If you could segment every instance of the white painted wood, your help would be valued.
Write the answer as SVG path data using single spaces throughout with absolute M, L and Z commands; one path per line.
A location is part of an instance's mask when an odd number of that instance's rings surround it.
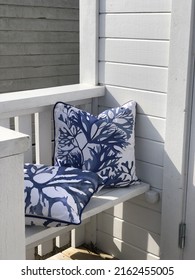
M 164 144 L 146 139 L 137 137 L 135 141 L 136 141 L 135 151 L 136 159 L 139 160 L 153 164 L 160 166 L 163 166 L 164 154 Z
M 126 64 L 105 62 L 99 62 L 99 79 L 100 83 L 105 84 L 119 86 L 127 87 L 144 90 L 148 90 L 166 93 L 167 89 L 167 82 L 168 72 L 166 68 L 158 67 L 143 66 Z
M 67 234 L 61 234 L 61 235 L 56 237 L 55 243 L 56 247 L 61 248 L 65 246 L 68 246 L 69 245 L 71 241 L 70 234 L 66 233 Z
M 131 187 L 130 188 L 108 189 L 100 191 L 100 192 L 92 197 L 89 203 L 84 210 L 82 214 L 82 222 L 89 218 L 103 211 L 112 207 L 117 204 L 132 198 L 141 194 L 149 190 L 149 185 L 144 183 Z M 63 227 L 55 228 L 50 228 L 46 229 L 42 227 L 31 227 L 33 228 L 27 227 L 26 230 L 26 241 L 27 249 L 38 245 L 44 241 L 44 242 L 61 234 L 70 231 L 78 226 L 73 225 Z M 72 242 L 75 242 L 74 238 Z
M 1 150 L 2 146 L 0 142 L 0 211 L 1 215 L 0 224 L 0 260 L 6 260 L 25 259 L 25 234 L 24 211 L 24 202 L 23 179 L 23 155 L 21 154 L 1 158 Z
M 147 208 L 131 203 L 131 200 L 126 200 L 125 203 L 122 203 L 115 205 L 116 206 L 105 211 L 107 213 L 114 216 L 115 217 L 137 226 L 144 229 L 154 233 L 156 234 L 160 234 L 161 228 L 161 224 L 160 220 L 161 214 L 158 212 L 156 212 L 151 209 Z
M 91 225 L 91 217 L 89 218 L 84 219 L 86 220 L 82 220 L 82 223 L 78 226 L 71 230 L 70 235 L 71 233 L 70 241 L 71 239 L 70 245 L 71 243 L 71 247 L 75 248 L 80 246 L 84 244 L 85 243 L 86 235 L 86 226 Z
M 38 227 L 40 226 L 32 227 L 26 226 L 25 230 L 26 240 L 26 248 L 28 249 L 33 248 L 41 244 L 41 243 L 52 239 L 55 238 L 60 235 L 63 234 L 69 233 L 70 231 L 71 230 L 75 228 L 75 225 L 71 225 L 67 227 L 65 226 L 66 227 L 55 228 L 57 227 L 48 228 Z
M 157 212 L 161 213 L 161 198 L 157 203 L 151 204 L 153 203 L 148 203 L 146 200 L 146 194 L 143 194 L 131 200 L 132 202 L 133 203 L 141 206 L 142 207 L 148 208 Z M 160 198 L 162 194 L 162 192 L 161 191 L 154 188 L 151 188 L 151 190 L 152 190 L 158 191 Z
M 52 154 L 51 135 L 51 130 L 52 126 L 51 125 L 51 109 L 50 111 L 46 111 L 41 113 L 36 113 L 35 116 L 35 138 L 36 158 L 36 163 L 46 164 L 51 165 L 52 163 Z
M 103 13 L 107 13 L 112 12 L 110 13 L 119 12 L 135 12 L 133 13 L 142 12 L 170 12 L 171 10 L 171 0 L 157 0 L 159 1 L 153 0 L 120 0 L 120 2 L 117 0 L 100 0 L 100 12 Z
M 111 86 L 106 86 L 106 93 L 104 97 L 99 98 L 99 104 L 100 106 L 111 107 L 115 107 L 123 104 L 129 101 L 130 100 L 135 100 L 137 103 L 137 108 L 136 106 L 137 113 L 164 118 L 166 117 L 166 102 L 167 98 L 166 94 L 140 90 L 134 89 L 126 88 Z
M 165 132 L 166 120 L 161 118 L 147 116 L 139 114 L 137 114 L 136 119 L 136 136 L 139 137 L 154 140 L 152 141 L 164 142 L 165 138 Z
M 195 218 L 194 214 L 195 188 L 195 160 L 194 156 L 195 152 L 195 146 L 194 142 L 195 138 L 195 88 L 194 88 L 193 89 L 193 104 L 192 109 L 191 130 L 190 140 L 189 161 L 188 178 L 187 187 L 187 191 L 185 205 L 186 209 L 185 210 L 185 220 L 184 220 L 186 224 L 186 234 L 185 247 L 183 253 L 183 259 L 188 260 L 194 260 L 195 258 L 195 234 L 194 236 L 195 228 Z M 195 76 L 195 72 L 193 72 L 194 78 Z M 194 84 L 193 82 L 193 88 Z
M 26 115 L 24 116 L 16 117 L 14 118 L 15 122 L 15 130 L 19 132 L 25 133 L 25 134 L 29 135 L 30 139 L 30 145 L 29 149 L 25 152 L 24 157 L 24 162 L 32 163 L 32 116 L 30 115 Z
M 27 149 L 29 145 L 29 139 L 26 135 L 1 127 L 0 128 L 0 211 L 1 215 L 0 224 L 1 231 L 0 232 L 0 259 L 25 259 L 25 242 L 24 203 L 23 180 L 23 154 Z
M 104 61 L 135 64 L 145 65 L 149 65 L 166 67 L 168 66 L 169 50 L 169 41 L 145 40 L 123 39 L 113 38 L 115 39 L 105 38 L 100 38 L 99 43 L 99 60 Z
M 42 257 L 46 255 L 47 254 L 52 252 L 54 248 L 54 240 L 52 239 L 49 240 L 44 242 L 38 246 L 38 255 Z
M 148 232 L 148 231 L 133 224 L 131 224 L 125 221 L 118 218 L 113 218 L 109 214 L 103 213 L 101 213 L 98 217 L 98 224 L 99 222 L 98 228 L 100 227 L 102 232 L 110 235 L 128 244 L 132 244 L 134 246 L 138 247 L 143 250 L 151 253 L 159 257 L 160 249 L 160 235 L 152 232 Z
M 0 119 L 0 126 L 2 126 L 6 128 L 10 128 L 10 119 Z
M 86 224 L 85 229 L 85 243 L 91 245 L 91 244 L 96 245 L 97 245 L 97 219 L 98 215 L 97 215 L 90 217 L 90 222 Z
M 85 224 L 83 225 L 81 224 L 80 226 L 76 228 L 71 231 L 71 247 L 75 248 L 80 246 L 80 245 L 84 244 L 85 238 Z
M 178 247 L 178 228 L 183 216 L 183 196 L 184 194 L 186 167 L 185 168 L 187 151 L 186 130 L 187 118 L 186 114 L 188 91 L 188 80 L 190 56 L 191 32 L 193 28 L 192 19 L 192 13 L 194 10 L 194 1 L 188 1 L 181 0 L 177 1 L 172 1 L 172 18 L 171 33 L 170 54 L 169 69 L 168 84 L 167 117 L 165 143 L 164 174 L 163 179 L 162 213 L 161 242 L 162 259 L 179 259 L 181 256 L 181 251 Z
M 106 95 L 99 99 L 100 112 L 108 107 L 115 107 L 121 105 L 130 100 L 135 100 L 137 104 L 136 131 L 136 168 L 138 177 L 147 182 L 156 190 L 162 190 L 163 180 L 164 150 L 166 119 L 168 68 L 171 13 L 171 1 L 157 1 L 149 0 L 143 1 L 125 0 L 117 1 L 113 0 L 103 1 L 100 0 L 100 22 L 99 77 L 100 84 L 106 85 Z M 160 225 L 161 213 L 160 209 L 161 201 L 159 201 L 158 206 L 150 209 L 147 213 L 144 221 L 139 222 L 140 229 L 147 231 L 153 230 L 159 237 L 160 231 Z M 132 216 L 133 221 L 136 225 L 136 219 L 145 215 L 145 209 L 149 209 L 146 201 L 137 201 L 133 203 L 134 207 L 128 211 L 124 221 L 126 223 L 131 212 L 135 212 L 135 216 Z M 137 243 L 128 241 L 125 245 L 131 253 L 133 245 L 133 259 L 140 258 L 138 253 L 141 242 L 139 237 Z M 115 240 L 124 241 L 107 234 L 106 247 L 110 246 L 109 251 L 115 251 L 116 245 Z M 123 232 L 123 236 L 131 236 L 131 231 L 126 227 Z M 122 250 L 119 257 L 124 258 L 126 247 L 120 247 L 118 251 Z M 146 260 L 148 251 L 145 251 L 141 258 Z M 154 221 L 153 225 L 150 224 L 150 219 Z M 103 226 L 98 229 L 103 230 Z
M 149 163 L 137 160 L 136 161 L 136 172 L 139 179 L 150 184 L 153 187 L 158 189 L 162 189 L 163 183 L 163 167 L 159 166 Z
M 92 0 L 84 0 L 80 2 L 80 10 L 79 8 L 80 14 L 80 83 L 89 83 L 95 86 L 98 82 L 98 44 L 99 12 L 99 0 L 90 1 Z
M 149 185 L 145 183 L 140 183 L 142 184 L 132 186 L 128 188 L 112 188 L 103 190 L 98 193 L 93 195 L 91 199 L 89 204 L 88 204 L 83 212 L 83 219 L 85 219 L 92 216 L 97 214 L 118 204 L 141 194 L 149 190 Z M 100 199 L 97 198 L 100 196 Z
M 9 112 L 11 116 L 17 115 L 21 110 L 27 110 L 33 108 L 37 108 L 45 106 L 53 105 L 60 100 L 66 102 L 74 101 L 83 100 L 95 97 L 104 96 L 104 87 L 93 86 L 89 84 L 77 84 L 75 85 L 63 86 L 31 90 L 23 91 L 6 94 L 0 94 L 0 110 L 1 114 Z
M 23 153 L 24 152 L 28 149 L 29 145 L 29 137 L 26 135 L 6 128 L 0 127 L 0 136 L 1 134 L 0 141 L 0 158 L 14 155 Z
M 161 13 L 157 14 L 143 13 L 128 14 L 100 14 L 100 37 L 113 38 L 124 38 L 141 39 L 139 38 L 146 39 L 153 39 L 168 40 L 170 37 L 170 25 L 171 19 L 170 14 L 165 14 Z
M 109 235 L 101 233 L 98 234 L 98 239 L 97 243 L 100 249 L 103 250 L 121 260 L 157 260 L 160 258 L 156 256 L 145 251 L 128 244 L 116 238 L 111 239 L 110 240 Z
M 80 29 L 80 83 L 89 83 L 93 85 L 97 85 L 99 81 L 98 72 L 98 56 L 99 22 L 99 0 L 93 0 L 95 1 L 87 0 L 82 0 L 84 1 L 79 1 Z M 72 234 L 72 245 L 74 246 L 80 242 L 78 237 L 79 235 L 79 228 L 74 234 L 74 238 Z M 82 227 L 80 230 L 80 234 L 82 237 L 83 233 Z

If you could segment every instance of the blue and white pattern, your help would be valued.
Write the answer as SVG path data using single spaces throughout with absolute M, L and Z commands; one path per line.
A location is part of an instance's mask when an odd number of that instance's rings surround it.
M 90 170 L 100 175 L 106 187 L 125 187 L 138 181 L 136 176 L 135 165 L 134 145 L 135 113 L 136 104 L 133 100 L 120 107 L 114 108 L 105 111 L 96 117 L 87 112 L 70 105 L 60 102 L 55 105 L 54 110 L 55 142 L 55 148 L 54 159 L 55 165 L 64 166 L 71 166 L 85 170 Z
M 80 224 L 82 212 L 94 193 L 99 190 L 100 178 L 94 173 L 73 168 L 68 168 L 55 166 L 50 166 L 30 164 L 25 164 L 24 169 L 24 180 L 25 184 L 24 188 L 25 200 L 25 219 L 26 225 L 59 226 L 69 224 Z

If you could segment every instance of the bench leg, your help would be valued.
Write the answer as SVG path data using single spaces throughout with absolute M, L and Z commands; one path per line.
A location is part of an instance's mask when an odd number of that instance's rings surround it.
M 91 244 L 95 245 L 96 243 L 96 216 L 94 216 L 89 219 L 85 220 L 82 224 L 71 231 L 71 247 L 73 247 L 75 248 L 80 246 L 85 243 L 91 245 Z
M 96 215 L 90 218 L 90 222 L 86 224 L 85 231 L 85 243 L 91 245 L 91 244 L 96 245 L 97 240 L 96 239 L 97 223 L 97 217 Z

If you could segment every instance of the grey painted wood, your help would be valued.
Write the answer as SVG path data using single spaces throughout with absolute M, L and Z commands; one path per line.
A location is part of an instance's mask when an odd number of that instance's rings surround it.
M 32 31 L 11 31 L 13 30 L 6 31 L 2 31 L 1 29 L 0 33 L 0 37 L 1 43 L 68 43 L 74 43 L 74 42 L 78 43 L 79 39 L 79 32 L 77 31 L 71 32 L 67 31 L 63 31 L 53 32 L 52 31 L 48 32 Z
M 58 8 L 49 8 L 38 6 L 27 6 L 29 7 L 24 6 L 14 5 L 15 6 L 7 5 L 2 5 L 0 11 L 0 17 L 9 18 L 23 18 L 30 19 L 28 18 L 34 19 L 32 18 L 38 19 L 42 18 L 43 19 L 53 19 L 74 20 L 78 20 L 79 18 L 78 11 L 75 9 L 63 9 L 62 7 Z
M 78 8 L 79 4 L 77 0 L 65 0 L 67 1 L 61 0 L 55 0 L 55 2 L 52 0 L 32 0 L 28 1 L 24 0 L 0 0 L 0 4 L 10 4 L 24 6 L 31 6 L 52 7 L 70 8 Z
M 0 73 L 0 93 L 14 91 L 55 86 L 78 83 L 79 79 L 79 0 L 67 1 L 58 0 L 56 1 L 47 1 L 43 0 L 33 1 L 25 1 L 10 0 L 6 1 L 0 1 Z
M 152 254 L 147 251 L 139 249 L 139 248 L 127 243 L 126 243 L 119 239 L 115 238 L 110 238 L 110 236 L 101 232 L 100 231 L 97 237 L 97 243 L 100 244 L 100 248 L 108 253 L 113 255 L 117 258 L 121 260 L 157 260 L 160 258 Z

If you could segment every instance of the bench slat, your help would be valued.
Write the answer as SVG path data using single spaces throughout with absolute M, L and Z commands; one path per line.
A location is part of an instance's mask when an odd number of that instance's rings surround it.
M 90 203 L 88 204 L 83 212 L 82 218 L 83 220 L 94 215 L 99 214 L 99 213 L 108 209 L 118 204 L 128 200 L 134 197 L 144 193 L 149 190 L 149 184 L 144 183 L 140 183 L 142 184 L 132 186 L 128 188 L 116 188 L 104 189 L 97 194 L 92 197 Z
M 26 134 L 30 136 L 30 141 L 31 143 L 32 139 L 32 116 L 30 115 L 25 115 L 23 116 L 19 116 L 14 118 L 15 126 L 15 130 L 22 133 Z M 24 157 L 24 161 L 29 163 L 32 162 L 32 144 L 30 143 L 30 145 L 29 149 L 25 152 Z
M 52 127 L 51 120 L 51 110 L 35 114 L 35 135 L 36 155 L 36 163 L 40 164 L 39 163 L 51 165 L 52 161 L 52 155 L 51 136 Z

